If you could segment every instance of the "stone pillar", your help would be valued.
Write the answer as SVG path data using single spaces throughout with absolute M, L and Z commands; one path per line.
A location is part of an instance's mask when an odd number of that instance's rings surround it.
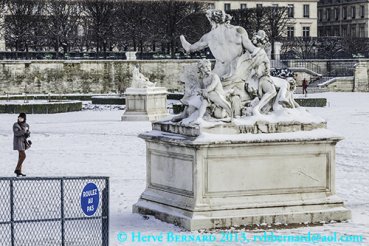
M 136 60 L 136 53 L 138 52 L 134 51 L 128 51 L 130 52 L 126 52 L 127 61 L 128 60 Z
M 369 91 L 368 70 L 367 62 L 360 60 L 359 61 L 355 66 L 354 79 L 353 90 L 354 92 L 363 91 Z
M 5 38 L 3 30 L 0 29 L 0 51 L 5 51 L 6 48 L 5 43 Z M 1 26 L 4 22 L 4 17 L 0 16 L 0 24 Z
M 1 35 L 0 38 L 0 51 L 5 51 L 5 41 Z
M 271 44 L 270 46 L 268 46 L 264 48 L 267 54 L 269 60 L 272 60 L 271 54 L 272 52 Z
M 126 110 L 122 117 L 122 121 L 156 121 L 168 117 L 169 115 L 166 108 L 167 104 L 167 92 L 166 88 L 162 87 L 150 87 L 148 88 L 128 88 L 125 93 L 126 101 Z
M 280 42 L 275 42 L 274 45 L 274 60 L 280 60 L 281 49 L 283 44 Z

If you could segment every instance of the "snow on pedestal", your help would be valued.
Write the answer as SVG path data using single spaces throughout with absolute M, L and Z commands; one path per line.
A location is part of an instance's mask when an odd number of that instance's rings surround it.
M 194 230 L 266 223 L 270 224 L 279 223 L 290 224 L 307 223 L 317 223 L 321 221 L 343 221 L 351 218 L 351 212 L 344 207 L 342 200 L 335 195 L 335 146 L 342 138 L 323 128 L 307 131 L 265 134 L 220 134 L 202 133 L 199 137 L 188 136 L 155 130 L 139 135 L 146 141 L 147 151 L 147 187 L 133 208 L 134 212 L 152 215 L 161 220 L 181 226 L 189 230 Z

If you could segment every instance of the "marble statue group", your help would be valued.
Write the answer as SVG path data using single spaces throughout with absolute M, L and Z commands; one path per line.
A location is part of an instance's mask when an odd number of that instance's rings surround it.
M 188 52 L 200 51 L 205 48 L 209 48 L 216 60 L 213 71 L 209 60 L 200 60 L 196 66 L 190 66 L 185 69 L 180 79 L 185 85 L 185 95 L 181 101 L 186 106 L 183 113 L 174 117 L 172 121 L 184 124 L 197 124 L 204 120 L 218 120 L 228 122 L 235 118 L 245 116 L 258 115 L 287 108 L 294 108 L 300 106 L 293 100 L 293 92 L 297 84 L 293 77 L 285 78 L 272 77 L 270 61 L 265 50 L 269 43 L 266 33 L 260 29 L 250 40 L 247 32 L 244 28 L 230 24 L 232 17 L 221 10 L 208 10 L 206 15 L 212 27 L 211 31 L 202 36 L 200 40 L 193 44 L 188 43 L 184 36 L 180 37 L 183 48 Z
M 343 138 L 326 129 L 327 125 L 325 120 L 310 113 L 294 101 L 293 95 L 296 85 L 293 75 L 289 70 L 272 70 L 275 76 L 271 76 L 271 66 L 266 50 L 269 46 L 267 34 L 261 29 L 250 38 L 245 29 L 230 24 L 231 16 L 220 10 L 208 10 L 207 15 L 213 29 L 192 45 L 181 35 L 181 41 L 184 49 L 189 53 L 209 47 L 216 60 L 213 70 L 211 61 L 204 59 L 185 67 L 179 79 L 184 86 L 184 96 L 181 100 L 185 107 L 183 112 L 174 116 L 162 117 L 165 112 L 166 94 L 161 94 L 162 109 L 155 111 L 153 115 L 161 120 L 152 123 L 152 131 L 146 131 L 138 136 L 146 141 L 146 186 L 137 203 L 133 205 L 133 212 L 145 215 L 152 215 L 156 218 L 193 231 L 265 224 L 272 227 L 278 224 L 292 225 L 315 224 L 332 221 L 344 221 L 351 218 L 350 210 L 345 207 L 343 200 L 335 194 L 335 144 Z M 142 105 L 141 101 L 146 100 L 145 105 L 129 115 L 135 118 L 146 108 L 150 109 L 161 102 L 156 95 L 151 100 L 146 94 L 138 95 L 139 89 L 135 89 L 132 102 L 128 99 L 128 111 L 132 105 Z M 156 89 L 151 87 L 140 90 L 149 91 Z

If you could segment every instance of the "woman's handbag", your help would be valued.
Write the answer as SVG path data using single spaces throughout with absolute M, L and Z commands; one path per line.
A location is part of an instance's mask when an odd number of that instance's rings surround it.
M 32 145 L 32 141 L 30 140 L 26 140 L 24 141 L 25 147 L 26 150 L 30 148 Z

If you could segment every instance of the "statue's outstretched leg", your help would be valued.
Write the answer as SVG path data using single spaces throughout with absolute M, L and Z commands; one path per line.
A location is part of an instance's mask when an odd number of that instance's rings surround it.
M 222 97 L 216 93 L 209 93 L 209 99 L 216 105 L 221 107 L 226 110 L 226 111 L 229 116 L 229 117 L 233 118 L 233 112 L 231 106 L 226 100 L 226 99 Z
M 203 98 L 202 103 L 199 109 L 198 110 L 198 116 L 196 120 L 194 120 L 194 123 L 199 123 L 199 120 L 203 118 L 206 112 L 207 106 L 208 108 L 209 103 L 205 98 L 204 100 Z
M 276 89 L 271 80 L 270 77 L 266 76 L 260 78 L 259 83 L 260 83 L 259 88 L 263 94 L 259 102 L 253 109 L 253 115 L 260 115 L 261 113 L 261 109 L 266 105 L 277 95 Z
M 241 111 L 242 109 L 241 104 L 241 100 L 239 96 L 233 96 L 230 98 L 231 102 L 232 112 L 234 117 L 241 116 Z
M 288 85 L 286 84 L 284 84 L 280 86 L 276 102 L 277 102 L 282 105 L 289 105 L 289 101 L 286 95 L 287 95 Z

